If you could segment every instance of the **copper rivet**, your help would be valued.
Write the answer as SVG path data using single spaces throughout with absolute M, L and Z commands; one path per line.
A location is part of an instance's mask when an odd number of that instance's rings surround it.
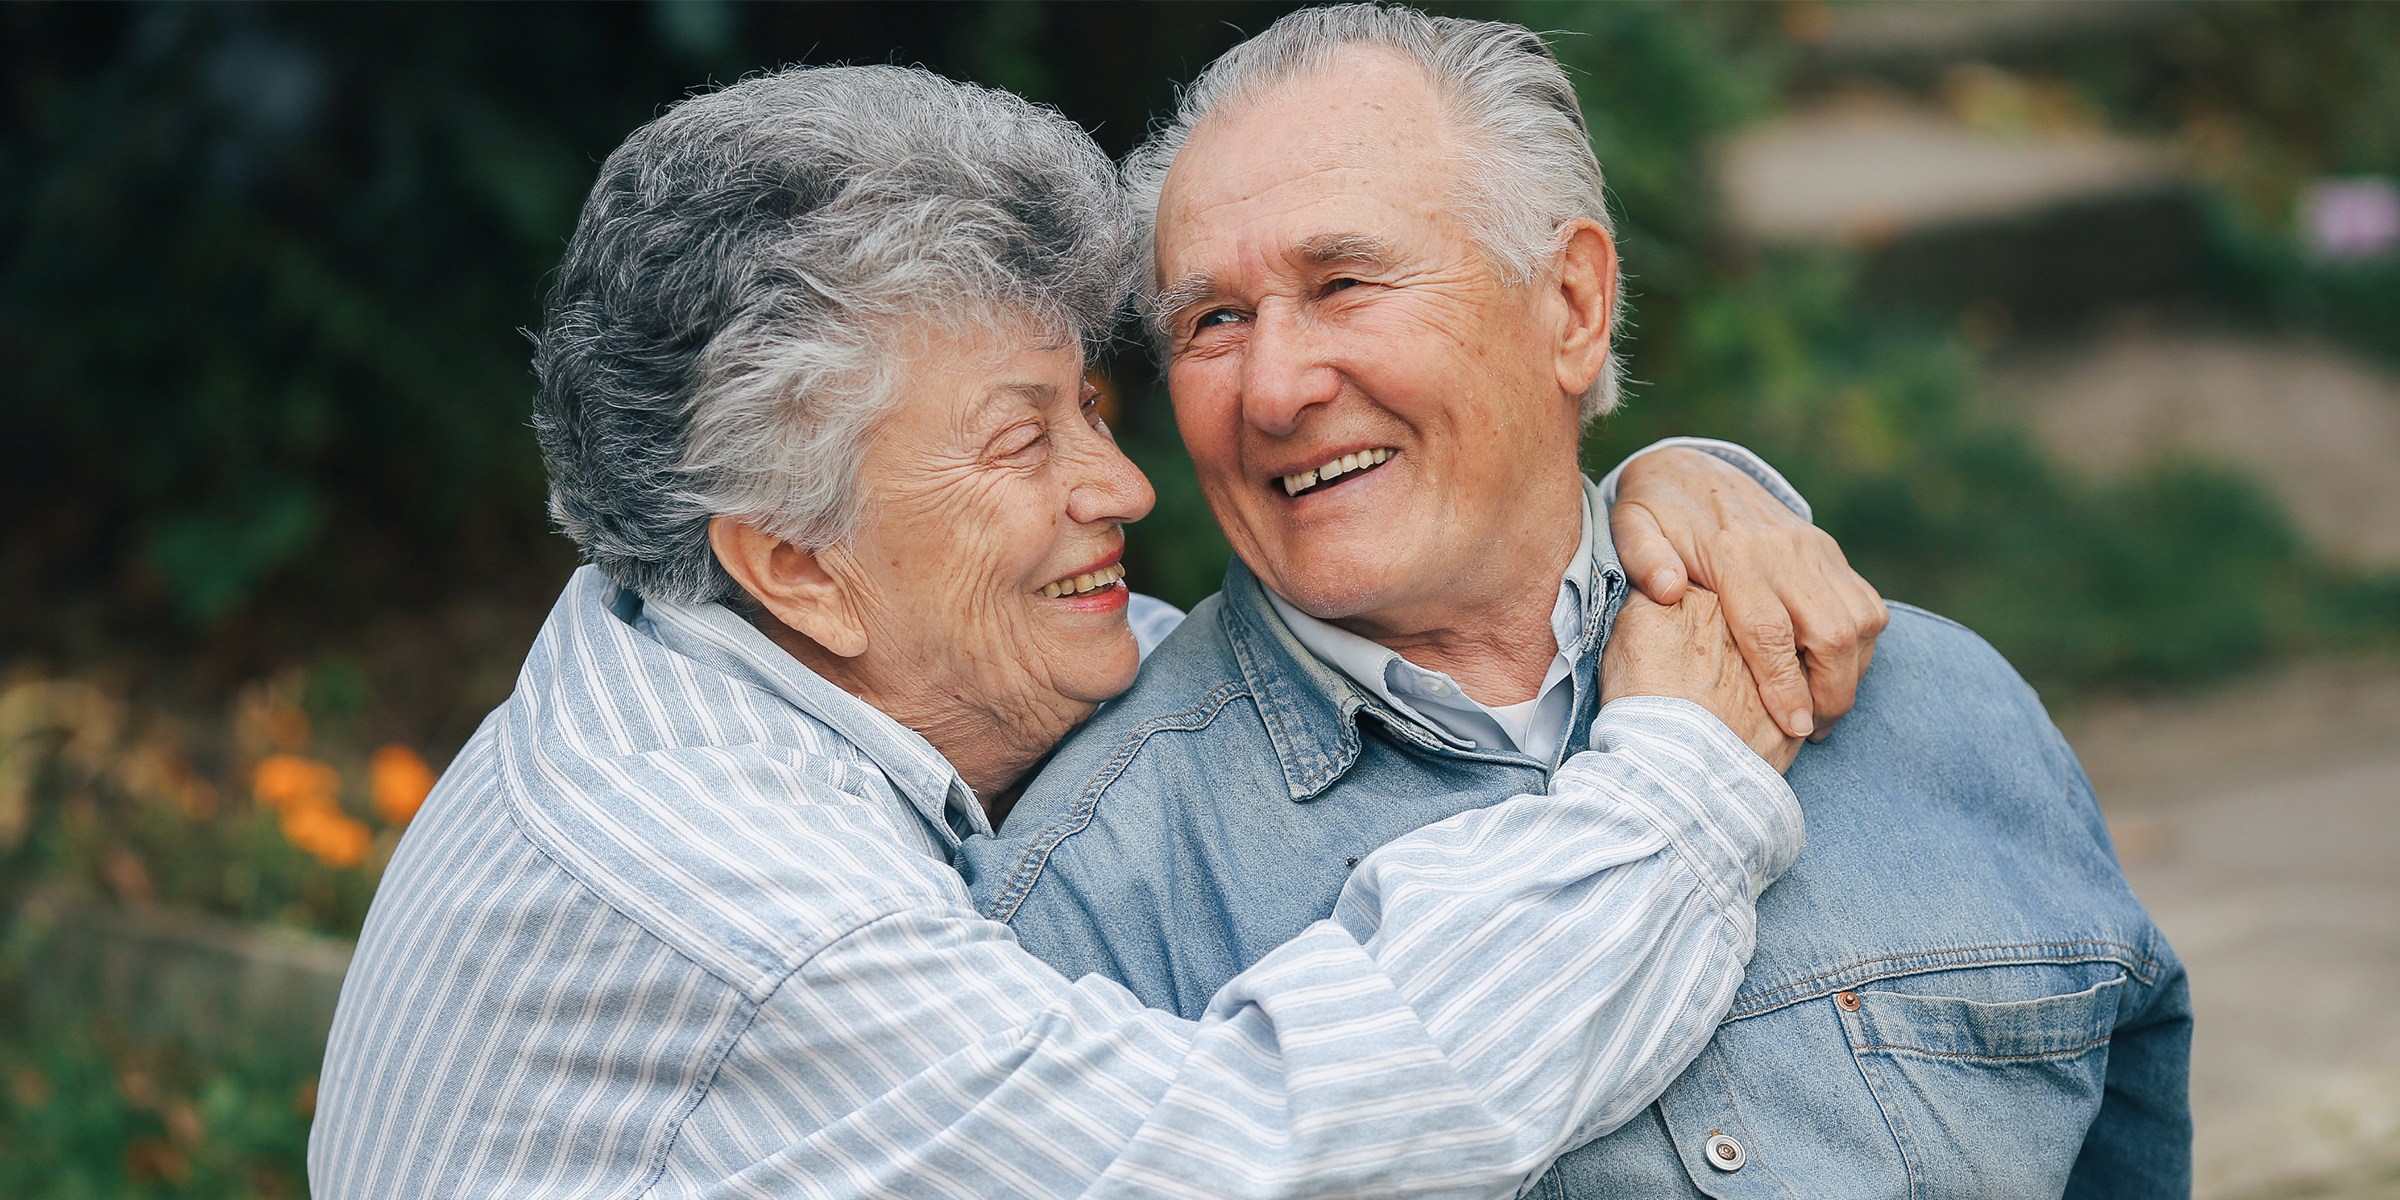
M 1843 991 L 1837 995 L 1837 1002 L 1844 1011 L 1856 1012 L 1861 1005 L 1860 997 L 1853 991 Z

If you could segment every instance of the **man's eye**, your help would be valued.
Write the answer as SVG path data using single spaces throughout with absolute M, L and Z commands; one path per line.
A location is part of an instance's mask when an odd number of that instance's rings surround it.
M 1324 288 L 1325 293 L 1338 292 L 1358 285 L 1360 281 L 1348 278 L 1336 278 L 1329 281 Z
M 1193 323 L 1195 332 L 1216 326 L 1235 322 L 1241 319 L 1240 315 L 1236 310 L 1221 308 L 1205 312 Z

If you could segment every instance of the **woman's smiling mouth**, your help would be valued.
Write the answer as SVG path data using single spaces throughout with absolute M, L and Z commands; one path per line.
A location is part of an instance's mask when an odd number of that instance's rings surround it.
M 1311 470 L 1280 477 L 1280 482 L 1287 495 L 1294 497 L 1332 484 L 1335 480 L 1350 474 L 1375 468 L 1397 454 L 1397 449 L 1380 447 L 1338 456 Z
M 1126 572 L 1121 563 L 1112 563 L 1095 570 L 1063 578 L 1043 586 L 1038 592 L 1048 598 L 1058 598 L 1088 595 L 1117 585 L 1125 576 Z

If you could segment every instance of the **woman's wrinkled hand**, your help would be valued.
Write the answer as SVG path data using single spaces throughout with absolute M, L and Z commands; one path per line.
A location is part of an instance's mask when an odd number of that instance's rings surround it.
M 1851 568 L 1836 541 L 1788 509 L 1747 474 L 1711 454 L 1672 446 L 1645 454 L 1625 466 L 1610 516 L 1616 549 L 1634 584 L 1660 605 L 1676 605 L 1692 583 L 1715 592 L 1732 640 L 1746 662 L 1764 705 L 1785 733 L 1821 741 L 1849 708 L 1890 614 L 1876 590 Z
M 1624 696 L 1653 695 L 1688 700 L 1707 709 L 1779 772 L 1789 769 L 1801 743 L 1770 718 L 1754 680 L 1735 645 L 1715 594 L 1701 587 L 1688 586 L 1674 606 L 1661 606 L 1638 594 L 1628 597 L 1605 649 L 1602 667 L 1602 703 Z

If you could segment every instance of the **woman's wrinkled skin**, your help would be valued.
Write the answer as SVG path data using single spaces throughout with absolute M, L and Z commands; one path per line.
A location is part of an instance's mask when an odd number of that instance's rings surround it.
M 811 669 L 928 738 L 999 818 L 1005 796 L 1067 732 L 1132 683 L 1140 660 L 1124 614 L 1129 593 L 1122 581 L 1069 597 L 1046 596 L 1045 585 L 1115 566 L 1123 553 L 1123 525 L 1148 514 L 1155 494 L 1100 420 L 1078 347 L 1019 333 L 985 338 L 923 337 L 902 372 L 901 401 L 870 440 L 859 478 L 868 498 L 853 536 L 813 553 L 729 516 L 713 520 L 710 539 L 721 561 L 763 609 L 753 622 Z

